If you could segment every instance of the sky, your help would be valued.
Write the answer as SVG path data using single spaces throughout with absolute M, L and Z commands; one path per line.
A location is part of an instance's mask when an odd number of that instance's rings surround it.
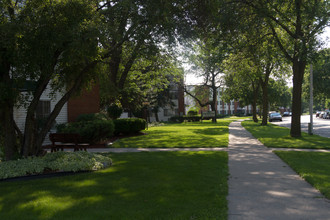
M 188 68 L 189 70 L 189 65 L 184 65 L 185 73 L 186 73 L 185 78 L 185 84 L 188 85 L 194 85 L 201 84 L 203 80 L 204 79 L 196 77 L 194 74 L 189 73 Z M 320 37 L 324 44 L 323 48 L 330 48 L 330 27 L 327 27 L 324 32 Z M 288 83 L 290 87 L 291 82 L 289 82 Z M 289 80 L 291 81 L 291 79 Z

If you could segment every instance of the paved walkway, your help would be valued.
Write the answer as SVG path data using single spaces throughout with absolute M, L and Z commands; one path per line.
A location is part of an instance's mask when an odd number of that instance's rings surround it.
M 229 196 L 228 194 L 229 209 L 228 220 L 243 219 L 263 220 L 278 219 L 282 220 L 301 219 L 311 220 L 322 219 L 330 219 L 330 201 L 326 199 L 315 189 L 309 184 L 302 179 L 289 167 L 272 152 L 272 150 L 265 147 L 241 126 L 241 122 L 232 122 L 229 127 L 229 170 L 230 174 L 229 183 Z

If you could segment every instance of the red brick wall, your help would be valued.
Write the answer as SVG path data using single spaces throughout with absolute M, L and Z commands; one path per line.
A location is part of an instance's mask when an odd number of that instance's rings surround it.
M 239 102 L 238 101 L 234 101 L 234 113 L 237 113 L 238 105 L 239 107 Z
M 69 99 L 68 104 L 68 122 L 72 122 L 81 114 L 98 113 L 100 110 L 100 102 L 99 85 L 97 84 L 90 90 L 84 90 L 81 94 L 80 96 Z

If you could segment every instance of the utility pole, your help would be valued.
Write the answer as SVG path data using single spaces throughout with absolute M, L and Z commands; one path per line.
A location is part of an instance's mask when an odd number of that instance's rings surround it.
M 310 117 L 310 123 L 308 125 L 308 133 L 309 135 L 313 135 L 313 67 L 311 63 L 310 68 L 310 103 L 309 107 Z

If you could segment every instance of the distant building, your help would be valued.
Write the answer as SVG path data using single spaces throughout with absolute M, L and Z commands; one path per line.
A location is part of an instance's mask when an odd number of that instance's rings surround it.
M 232 100 L 228 103 L 226 103 L 221 99 L 223 88 L 219 88 L 221 89 L 218 89 L 217 104 L 217 114 L 227 115 L 240 114 L 246 115 L 251 114 L 252 114 L 252 105 L 250 105 L 242 107 L 239 105 L 239 101 L 235 100 Z
M 190 93 L 195 95 L 200 98 L 202 103 L 205 103 L 209 101 L 210 94 L 210 90 L 207 87 L 199 85 L 188 85 L 190 86 L 186 86 L 186 90 Z M 199 108 L 199 112 L 197 113 L 201 114 L 202 111 L 210 111 L 210 107 L 209 105 L 202 107 L 199 104 L 193 97 L 186 93 L 185 96 L 185 106 L 186 112 L 188 112 L 190 108 L 196 107 Z
M 169 86 L 170 90 L 170 94 L 171 102 L 175 105 L 173 106 L 169 105 L 163 108 L 160 108 L 158 113 L 158 117 L 159 121 L 168 121 L 170 117 L 177 116 L 182 116 L 186 114 L 185 108 L 184 89 L 182 83 L 183 82 L 171 82 Z M 152 123 L 152 121 L 156 121 L 156 117 L 154 113 L 150 110 L 149 111 L 149 119 Z
M 221 88 L 219 89 L 218 90 L 217 101 L 216 110 L 217 114 L 227 115 L 240 114 L 246 115 L 248 114 L 252 114 L 252 106 L 250 105 L 242 107 L 239 105 L 239 101 L 233 100 L 232 100 L 228 103 L 224 102 L 222 99 L 222 88 Z M 195 106 L 199 106 L 195 99 L 186 93 L 185 95 L 186 111 L 187 112 L 190 108 Z M 204 86 L 204 90 L 199 89 L 199 91 L 203 91 L 205 94 L 206 99 L 203 100 L 203 102 L 207 102 L 211 95 L 211 94 L 210 90 L 205 87 Z M 196 85 L 190 85 L 185 88 L 190 92 L 194 92 L 195 89 L 202 86 Z M 210 106 L 206 106 L 200 111 L 210 111 Z M 201 94 L 198 95 L 201 96 Z

